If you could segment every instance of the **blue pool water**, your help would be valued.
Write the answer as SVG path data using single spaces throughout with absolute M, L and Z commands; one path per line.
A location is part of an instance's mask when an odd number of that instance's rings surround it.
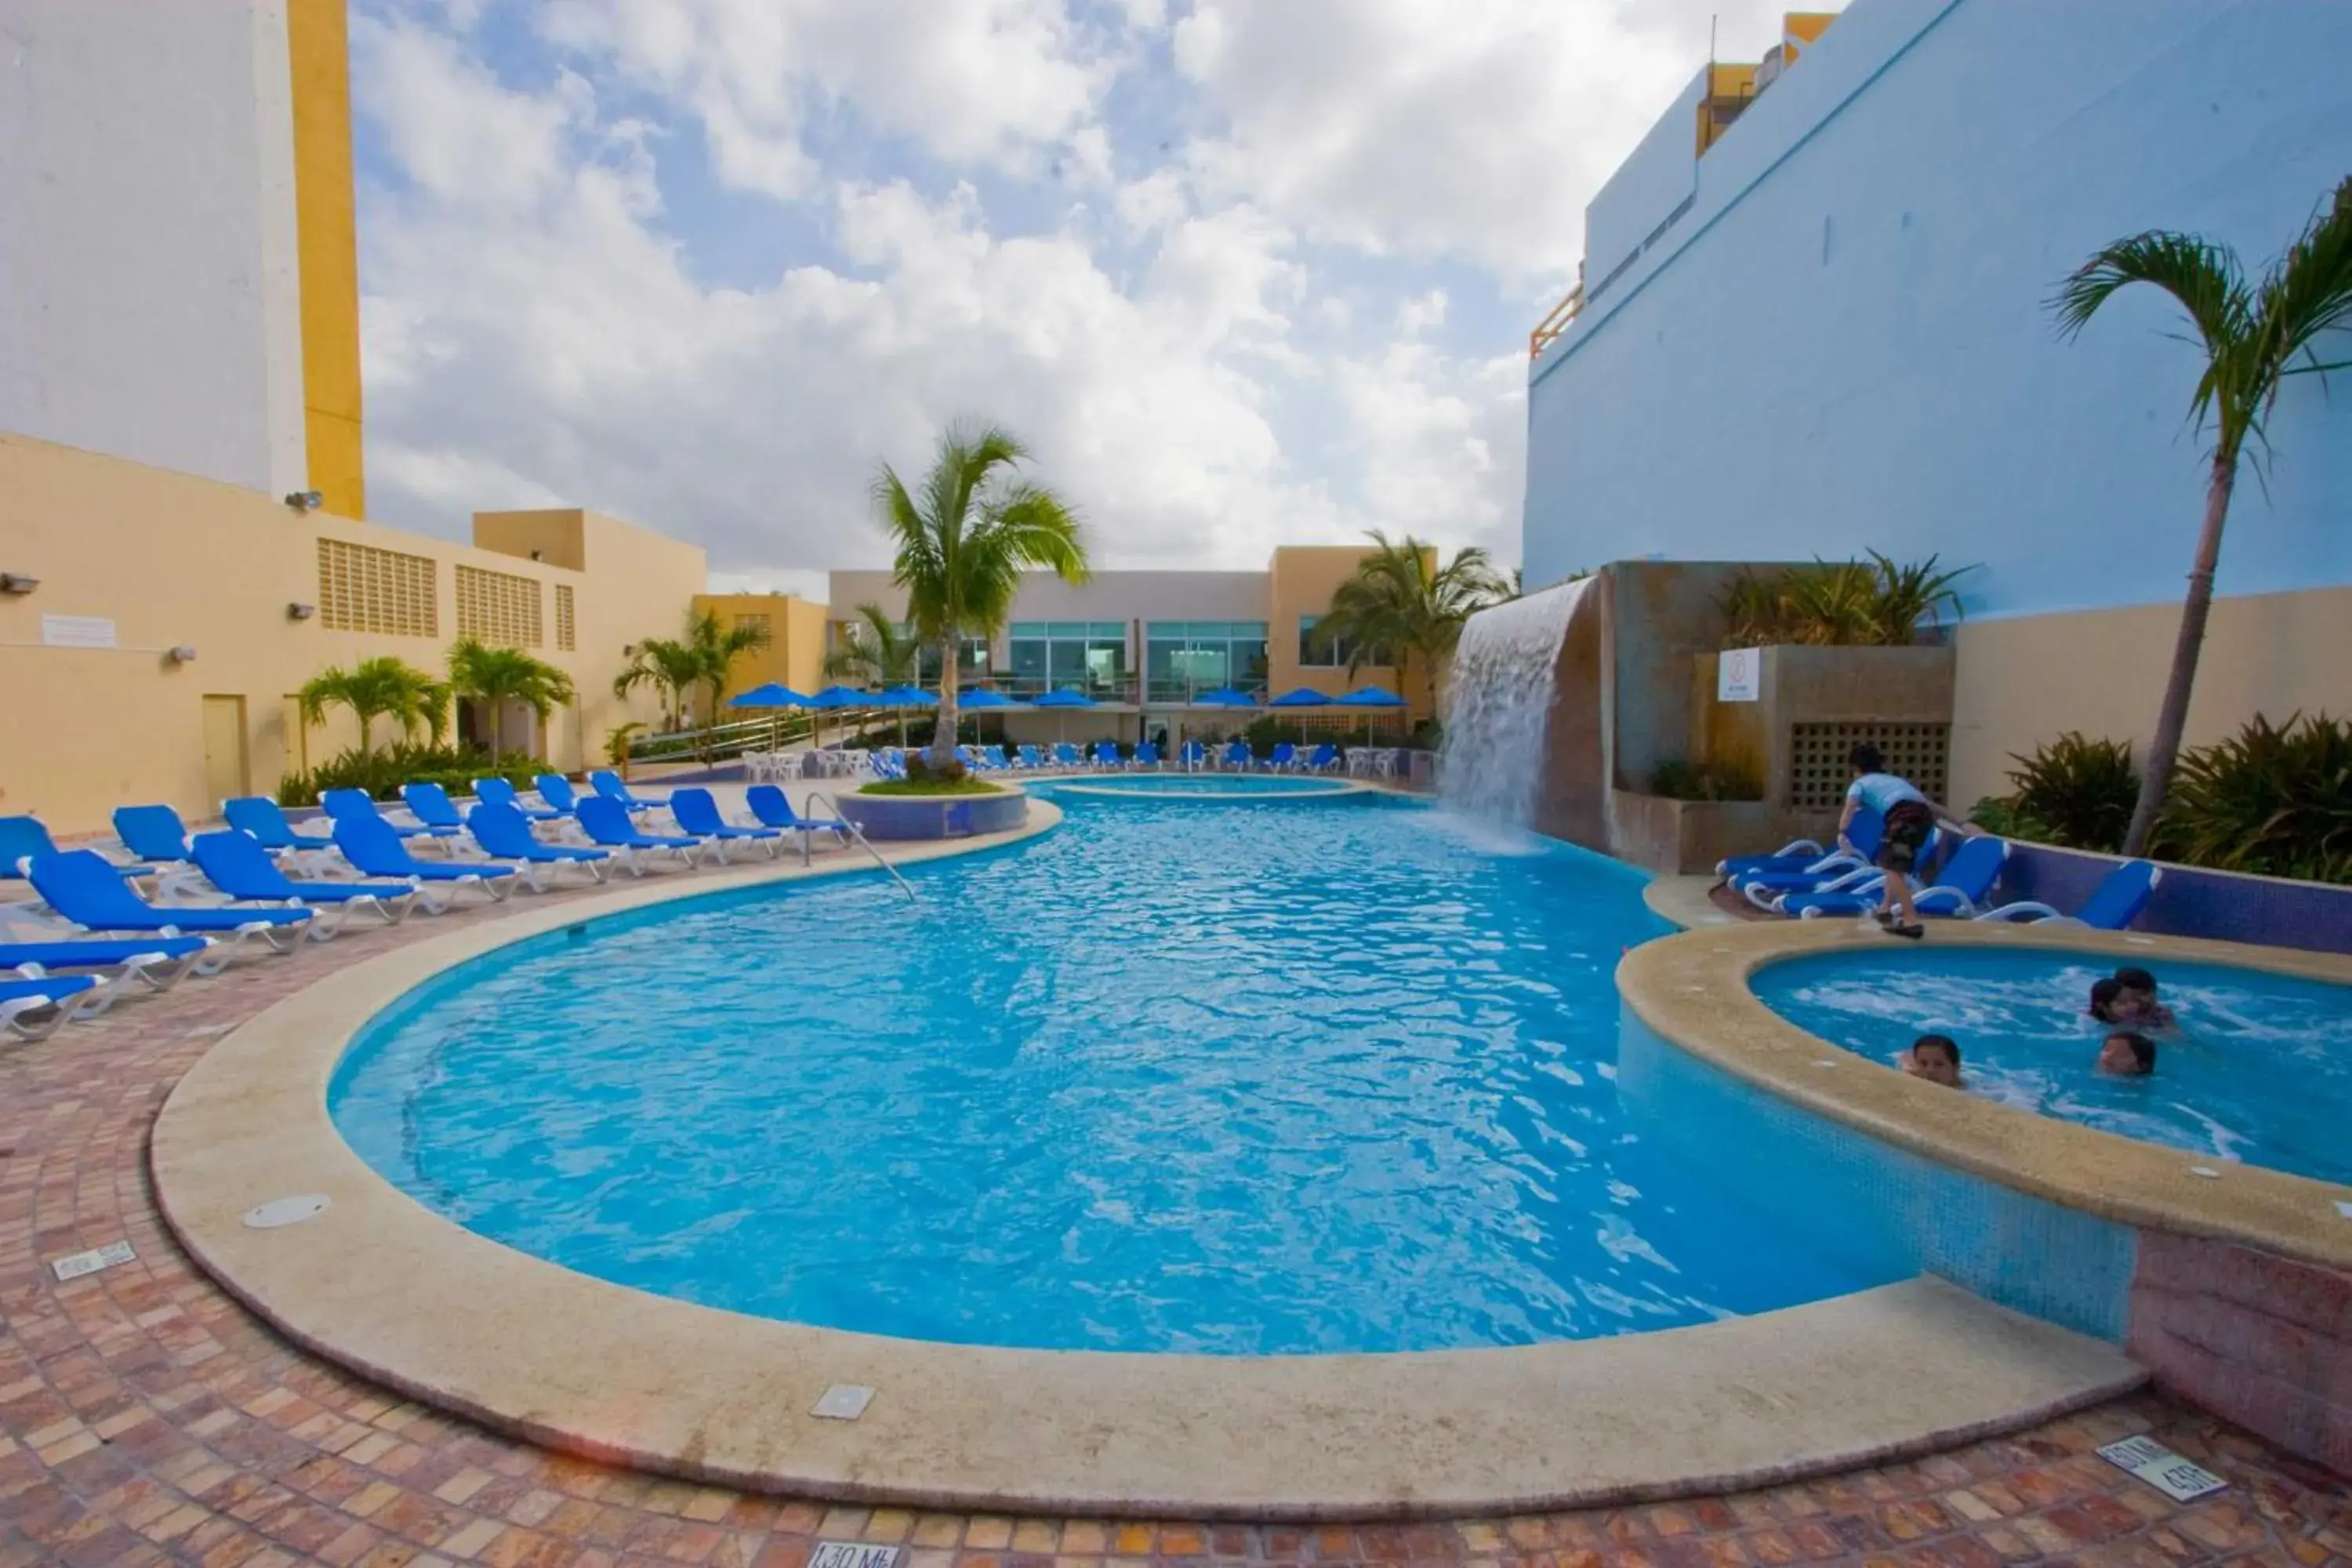
M 912 869 L 919 903 L 874 875 L 712 896 L 557 933 L 478 959 L 413 993 L 366 1028 L 331 1087 L 335 1121 L 367 1162 L 420 1201 L 488 1237 L 603 1279 L 748 1313 L 898 1336 L 1050 1348 L 1276 1353 L 1501 1345 L 1659 1328 L 1779 1307 L 1884 1281 L 1829 1261 L 1778 1218 L 1672 1164 L 1619 1102 L 1612 969 L 1625 945 L 1660 933 L 1632 872 L 1575 850 L 1484 840 L 1433 809 L 1362 794 L 1326 802 L 1067 801 L 1064 826 L 1024 846 Z
M 1331 777 L 1287 774 L 1242 774 L 1150 773 L 1041 780 L 1029 786 L 1037 793 L 1051 795 L 1070 792 L 1090 796 L 1109 794 L 1151 798 L 1184 797 L 1227 800 L 1275 796 L 1303 798 L 1351 794 L 1357 788 L 1346 781 Z
M 1990 1099 L 2129 1137 L 2352 1184 L 2352 990 L 2330 984 L 2216 965 L 2152 964 L 2179 1028 L 2153 1036 L 2158 1048 L 2157 1072 L 2147 1078 L 2116 1078 L 2094 1072 L 2091 1064 L 2105 1028 L 2085 1016 L 2089 989 L 2115 965 L 2053 952 L 1929 949 L 1923 952 L 1820 956 L 1769 966 L 1753 976 L 1752 988 L 1776 1012 L 1814 1033 L 1890 1064 L 1920 1032 L 1947 1033 L 1962 1045 L 1968 1089 Z

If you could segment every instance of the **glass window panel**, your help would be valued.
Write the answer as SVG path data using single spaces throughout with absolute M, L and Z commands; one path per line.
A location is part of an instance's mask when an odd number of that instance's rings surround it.
M 1046 675 L 1049 644 L 1043 639 L 1017 638 L 1011 643 L 1012 669 L 1016 678 L 1041 679 Z
M 1010 635 L 1015 638 L 1040 638 L 1049 636 L 1049 622 L 1013 622 L 1010 627 Z

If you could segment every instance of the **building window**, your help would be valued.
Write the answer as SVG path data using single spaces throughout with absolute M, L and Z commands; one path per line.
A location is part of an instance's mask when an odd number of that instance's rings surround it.
M 320 623 L 324 628 L 402 636 L 438 637 L 435 562 L 432 558 L 398 552 L 323 537 L 318 541 Z
M 554 609 L 557 649 L 571 652 L 576 648 L 576 625 L 573 587 L 560 584 L 554 586 Z
M 772 619 L 768 612 L 756 612 L 738 615 L 733 617 L 733 625 L 739 627 L 755 628 L 761 635 L 772 640 Z
M 958 667 L 958 682 L 983 679 L 989 671 L 992 654 L 991 639 L 984 636 L 966 636 L 961 640 Z M 918 663 L 918 684 L 935 687 L 941 678 L 940 658 L 936 641 L 925 638 L 919 648 Z M 909 626 L 901 626 L 902 635 L 913 636 L 913 628 Z
M 1312 634 L 1321 616 L 1302 615 L 1299 618 L 1297 663 L 1304 668 L 1328 668 L 1348 667 L 1354 651 L 1353 640 L 1343 637 L 1334 637 L 1318 647 Z
M 1126 623 L 1118 621 L 1087 622 L 1014 622 L 1010 628 L 1011 694 L 1032 696 L 1073 686 L 1097 697 L 1117 694 L 1129 675 L 1129 652 Z
M 471 637 L 495 646 L 518 647 L 543 646 L 541 586 L 537 579 L 460 564 L 456 569 L 457 631 L 460 637 Z
M 1263 689 L 1267 677 L 1268 624 L 1265 622 L 1154 622 L 1147 624 L 1146 681 L 1148 701 L 1183 702 L 1201 691 L 1229 685 L 1247 689 Z

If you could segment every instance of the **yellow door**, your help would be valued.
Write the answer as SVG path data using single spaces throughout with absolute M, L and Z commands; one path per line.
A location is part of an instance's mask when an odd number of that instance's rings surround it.
M 299 694 L 287 694 L 283 700 L 283 721 L 285 731 L 284 770 L 290 773 L 308 773 L 310 766 L 308 749 L 308 725 L 303 720 Z
M 203 727 L 207 807 L 215 810 L 223 800 L 250 795 L 245 721 L 245 699 L 240 695 L 205 695 L 203 699 Z

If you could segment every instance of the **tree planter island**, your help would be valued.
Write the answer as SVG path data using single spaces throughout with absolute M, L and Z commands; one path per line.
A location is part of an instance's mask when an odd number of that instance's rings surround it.
M 1015 830 L 1026 820 L 1028 795 L 1018 784 L 992 784 L 983 792 L 962 791 L 932 793 L 876 792 L 869 788 L 843 794 L 836 798 L 840 815 L 873 842 L 954 838 Z

